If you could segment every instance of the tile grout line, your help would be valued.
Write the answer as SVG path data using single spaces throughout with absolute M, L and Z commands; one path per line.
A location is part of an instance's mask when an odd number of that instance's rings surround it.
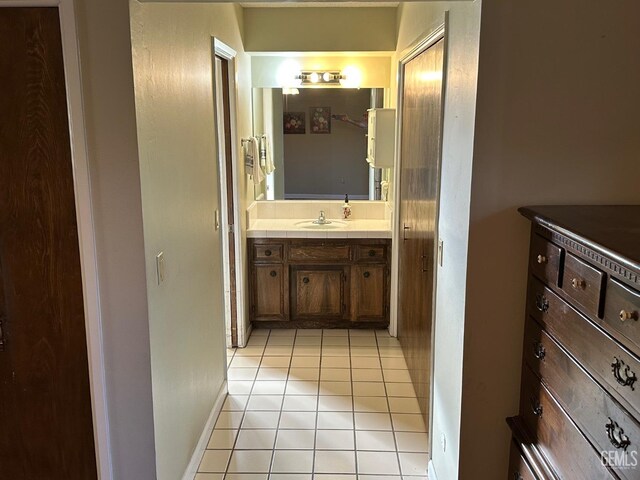
M 319 412 L 319 405 L 321 384 L 323 359 L 322 351 L 324 339 L 324 329 L 321 329 L 320 345 L 320 349 L 318 367 L 318 384 L 316 401 L 315 418 L 315 429 L 314 434 L 313 453 L 312 457 L 311 478 L 315 478 L 316 457 L 317 447 L 318 426 Z
M 349 328 L 348 333 L 349 361 L 349 372 L 351 383 L 352 410 L 353 431 L 354 447 L 354 451 L 355 473 L 357 479 L 358 477 L 359 473 L 358 454 L 357 435 L 355 415 L 355 396 L 353 376 L 353 362 L 351 352 L 351 331 Z

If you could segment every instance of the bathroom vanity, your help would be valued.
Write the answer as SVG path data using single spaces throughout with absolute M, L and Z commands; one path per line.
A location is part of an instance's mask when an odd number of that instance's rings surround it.
M 250 319 L 266 328 L 282 327 L 293 328 L 355 328 L 359 327 L 380 328 L 388 326 L 390 295 L 389 291 L 390 239 L 382 238 L 345 239 L 339 238 L 313 239 L 309 238 L 250 238 L 248 242 L 250 261 Z

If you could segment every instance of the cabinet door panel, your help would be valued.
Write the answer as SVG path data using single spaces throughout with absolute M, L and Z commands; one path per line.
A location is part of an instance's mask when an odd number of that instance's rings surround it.
M 341 318 L 345 311 L 344 290 L 345 271 L 343 267 L 314 267 L 300 268 L 292 267 L 292 288 L 293 312 L 294 318 Z
M 383 320 L 385 316 L 386 274 L 386 269 L 384 265 L 360 265 L 353 267 L 351 280 L 352 288 L 352 300 L 353 314 L 352 319 L 355 321 L 376 321 Z
M 284 269 L 282 265 L 255 265 L 254 286 L 255 297 L 254 301 L 255 311 L 255 319 L 276 319 L 285 320 L 284 297 Z

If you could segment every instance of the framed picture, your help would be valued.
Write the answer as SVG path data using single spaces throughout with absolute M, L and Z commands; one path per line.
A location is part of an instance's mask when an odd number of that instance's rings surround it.
M 331 107 L 310 107 L 310 134 L 331 134 Z
M 284 134 L 306 134 L 306 121 L 304 112 L 285 112 L 283 115 L 283 128 Z

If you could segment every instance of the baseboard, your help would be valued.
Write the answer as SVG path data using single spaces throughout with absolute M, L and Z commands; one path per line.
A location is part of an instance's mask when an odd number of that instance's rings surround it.
M 437 478 L 434 466 L 432 460 L 429 460 L 428 465 L 428 480 L 437 480 Z
M 198 467 L 207 445 L 215 424 L 215 422 L 223 406 L 228 390 L 226 381 L 224 381 L 219 391 L 215 402 L 202 432 L 191 459 L 181 480 L 194 480 L 197 473 Z

